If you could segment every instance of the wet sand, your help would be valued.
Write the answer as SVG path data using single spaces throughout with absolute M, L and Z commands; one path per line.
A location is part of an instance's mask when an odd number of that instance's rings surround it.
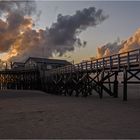
M 95 138 L 107 138 L 105 139 L 112 138 L 110 139 L 119 138 L 123 139 L 126 138 L 140 138 L 140 86 L 129 86 L 128 99 L 127 103 L 122 101 L 121 89 L 119 92 L 119 98 L 114 98 L 109 96 L 105 94 L 102 100 L 98 96 L 95 92 L 93 95 L 86 98 L 81 97 L 77 97 L 59 96 L 47 94 L 40 91 L 16 91 L 10 90 L 0 91 L 0 138 L 30 138 L 34 139 L 45 138 L 55 138 L 60 139 L 64 138 L 66 139 L 70 138 L 74 139 L 78 138 L 80 139 Z

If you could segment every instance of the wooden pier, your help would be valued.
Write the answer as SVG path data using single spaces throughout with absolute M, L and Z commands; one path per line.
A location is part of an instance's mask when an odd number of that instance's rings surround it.
M 41 87 L 39 71 L 34 69 L 30 69 L 28 70 L 8 70 L 0 71 L 0 90 L 7 89 L 21 89 L 25 90 L 23 89 L 31 90 L 33 89 L 40 90 L 40 86 Z
M 8 70 L 0 71 L 0 89 L 31 89 L 29 90 L 35 89 L 44 91 L 48 93 L 54 94 L 65 95 L 69 95 L 69 96 L 73 95 L 77 96 L 81 95 L 85 97 L 92 94 L 93 89 L 94 90 L 98 93 L 100 98 L 102 98 L 104 93 L 116 98 L 118 97 L 118 75 L 122 73 L 122 79 L 121 83 L 123 84 L 123 100 L 127 102 L 127 85 L 130 84 L 138 84 L 140 83 L 140 79 L 139 75 L 140 71 L 140 49 L 139 49 L 127 52 L 113 55 L 94 60 L 87 61 L 76 64 L 69 65 L 55 69 L 52 69 L 48 71 L 35 69 L 15 70 Z
M 121 82 L 123 85 L 123 100 L 127 102 L 127 85 L 130 84 L 138 84 L 140 83 L 140 79 L 139 75 L 140 71 L 140 49 L 139 49 L 127 52 L 113 55 L 94 60 L 79 63 L 79 64 L 70 65 L 63 67 L 62 67 L 48 71 L 44 78 L 45 83 L 46 87 L 44 90 L 47 92 L 54 94 L 62 94 L 71 96 L 72 94 L 76 96 L 79 96 L 80 94 L 85 97 L 91 94 L 92 94 L 92 90 L 94 90 L 98 93 L 100 98 L 102 98 L 104 92 L 114 97 L 118 97 L 118 74 L 122 73 L 122 78 L 123 78 Z

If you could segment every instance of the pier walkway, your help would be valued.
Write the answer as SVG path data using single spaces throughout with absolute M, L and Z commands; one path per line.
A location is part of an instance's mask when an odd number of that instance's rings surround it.
M 33 69 L 27 70 L 10 70 L 0 71 L 0 89 L 33 89 L 40 90 L 44 91 L 48 93 L 63 95 L 69 95 L 69 96 L 73 95 L 77 96 L 81 95 L 86 97 L 87 96 L 92 94 L 93 90 L 94 90 L 98 93 L 100 98 L 102 98 L 104 93 L 116 98 L 118 95 L 119 74 L 121 74 L 122 79 L 121 82 L 123 85 L 123 100 L 126 101 L 127 99 L 127 88 L 128 84 L 138 84 L 140 83 L 140 79 L 139 75 L 140 71 L 140 49 L 139 49 L 127 52 L 113 55 L 106 57 L 101 58 L 94 60 L 86 61 L 76 64 L 69 65 L 49 70 L 49 71 Z

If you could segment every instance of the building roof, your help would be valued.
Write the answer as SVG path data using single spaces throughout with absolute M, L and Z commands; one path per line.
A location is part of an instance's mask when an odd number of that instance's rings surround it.
M 23 66 L 26 65 L 22 62 L 15 62 L 11 65 L 14 66 L 12 65 Z
M 24 62 L 26 63 L 30 60 L 32 60 L 36 62 L 37 63 L 43 63 L 56 64 L 62 64 L 66 65 L 71 64 L 71 63 L 65 60 L 55 59 L 42 58 L 34 57 L 30 57 Z
M 25 64 L 21 62 L 13 62 L 15 63 L 11 64 L 11 68 L 14 69 L 19 69 L 24 68 Z

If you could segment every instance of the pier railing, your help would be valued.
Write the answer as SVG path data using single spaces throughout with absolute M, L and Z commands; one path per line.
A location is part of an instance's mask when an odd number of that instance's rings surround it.
M 48 75 L 51 74 L 68 73 L 80 72 L 85 71 L 91 71 L 96 70 L 94 71 L 105 69 L 103 70 L 110 71 L 122 71 L 126 66 L 127 70 L 128 70 L 132 69 L 131 70 L 140 68 L 140 49 L 136 49 L 131 51 L 118 54 L 116 54 L 109 56 L 93 60 L 85 61 L 77 64 L 64 66 L 65 67 L 61 67 L 54 69 L 48 71 Z

